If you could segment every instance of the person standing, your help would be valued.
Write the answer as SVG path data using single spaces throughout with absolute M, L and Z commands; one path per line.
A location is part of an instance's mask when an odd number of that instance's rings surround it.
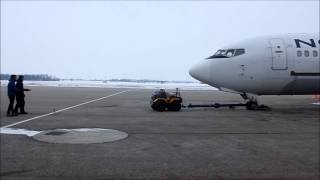
M 25 96 L 24 91 L 30 91 L 30 89 L 24 89 L 23 83 L 24 77 L 23 75 L 20 75 L 17 81 L 16 86 L 17 91 L 16 94 L 16 99 L 17 103 L 14 110 L 15 114 L 18 114 L 19 107 L 20 109 L 20 114 L 27 114 L 27 113 L 24 108 L 25 104 Z
M 10 116 L 17 115 L 14 110 L 13 108 L 16 94 L 17 90 L 15 84 L 16 79 L 16 75 L 11 75 L 9 81 L 7 88 L 7 94 L 9 98 L 9 104 L 7 112 L 7 116 Z

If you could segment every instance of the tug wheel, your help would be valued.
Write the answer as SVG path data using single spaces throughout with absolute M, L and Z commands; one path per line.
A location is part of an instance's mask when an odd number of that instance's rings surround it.
M 174 103 L 173 103 L 168 106 L 168 110 L 171 111 L 180 111 L 181 109 L 181 104 L 177 102 L 176 102 Z
M 166 105 L 165 101 L 161 100 L 156 100 L 158 101 L 153 102 L 152 107 L 153 110 L 163 112 L 161 111 L 165 111 Z
M 249 101 L 246 103 L 246 106 L 247 110 L 254 110 L 258 109 L 258 103 L 257 102 Z

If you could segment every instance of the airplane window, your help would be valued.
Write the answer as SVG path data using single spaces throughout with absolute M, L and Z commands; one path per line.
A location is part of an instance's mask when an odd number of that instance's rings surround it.
M 228 57 L 233 57 L 233 55 L 235 51 L 235 49 L 229 49 L 231 50 L 227 50 L 226 55 Z
M 307 51 L 304 51 L 304 55 L 305 57 L 309 57 L 309 51 L 305 50 Z
M 229 58 L 241 55 L 245 53 L 245 49 L 221 49 L 219 50 L 213 55 L 207 58 L 207 59 L 220 58 Z
M 301 51 L 297 51 L 297 56 L 300 57 L 302 56 L 302 52 Z
M 225 55 L 226 51 L 227 50 L 219 50 L 214 54 L 218 56 L 221 55 Z
M 313 57 L 317 57 L 318 55 L 318 53 L 315 49 L 313 52 Z
M 245 53 L 245 49 L 236 49 L 236 51 L 234 55 L 234 56 L 238 56 L 244 54 Z

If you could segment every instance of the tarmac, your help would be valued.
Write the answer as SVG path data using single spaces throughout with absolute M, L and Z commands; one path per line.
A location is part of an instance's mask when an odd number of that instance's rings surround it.
M 183 109 L 179 112 L 153 112 L 148 101 L 153 90 L 143 89 L 76 88 L 48 87 L 27 87 L 33 90 L 26 93 L 26 110 L 30 114 L 13 117 L 6 117 L 6 112 L 8 101 L 6 94 L 6 87 L 1 87 L 1 127 L 9 126 L 15 128 L 35 131 L 47 131 L 61 129 L 98 128 L 114 130 L 127 133 L 128 137 L 115 141 L 102 143 L 78 144 L 59 143 L 38 141 L 32 136 L 9 134 L 1 134 L 1 180 L 34 179 L 38 180 L 57 179 L 95 179 L 99 180 L 112 179 L 319 179 L 319 128 L 320 106 L 312 105 L 316 100 L 311 96 L 259 96 L 259 102 L 272 108 L 272 111 L 249 111 L 242 107 L 233 109 L 225 108 L 203 108 Z M 182 90 L 181 94 L 185 105 L 189 103 L 197 104 L 217 102 L 244 102 L 239 95 L 216 91 L 194 90 Z M 77 137 L 82 139 L 82 134 Z M 126 91 L 120 94 L 115 93 Z

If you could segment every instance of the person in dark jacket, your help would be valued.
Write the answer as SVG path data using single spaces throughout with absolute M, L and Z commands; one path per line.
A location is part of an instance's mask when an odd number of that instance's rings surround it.
M 20 75 L 17 81 L 16 86 L 17 91 L 16 94 L 16 99 L 17 103 L 14 110 L 15 114 L 18 114 L 19 107 L 20 109 L 20 114 L 27 114 L 27 113 L 24 108 L 25 104 L 25 96 L 24 91 L 30 91 L 30 89 L 25 89 L 23 86 L 23 84 L 24 76 Z
M 16 79 L 16 75 L 11 75 L 9 81 L 7 88 L 7 94 L 9 98 L 9 104 L 7 112 L 7 116 L 10 116 L 17 115 L 14 110 L 13 108 L 16 94 L 17 90 L 15 84 Z

